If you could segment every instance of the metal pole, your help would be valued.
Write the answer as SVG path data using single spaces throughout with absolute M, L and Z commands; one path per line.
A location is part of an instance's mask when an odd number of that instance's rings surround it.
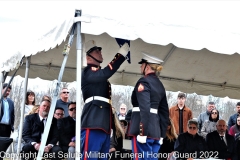
M 28 79 L 29 73 L 30 63 L 31 57 L 27 57 L 26 60 L 26 65 L 25 76 L 24 83 L 22 99 L 23 100 L 21 106 L 21 114 L 19 130 L 18 141 L 17 150 L 17 154 L 18 156 L 21 150 L 21 146 L 22 134 L 23 125 L 24 117 L 25 107 L 26 95 L 28 83 Z M 20 157 L 19 155 L 17 159 L 20 159 Z
M 1 89 L 0 93 L 0 97 L 2 97 L 2 89 L 3 79 L 4 75 L 3 77 L 3 72 L 1 72 L 0 75 L 0 89 Z M 0 116 L 1 114 L 2 100 L 1 98 L 0 105 Z
M 44 130 L 44 132 L 42 136 L 40 148 L 38 152 L 37 159 L 38 160 L 42 160 L 42 156 L 44 152 L 44 147 L 45 149 L 47 139 L 48 137 L 48 133 L 49 133 L 52 121 L 55 108 L 57 99 L 58 98 L 58 94 L 60 89 L 60 86 L 62 78 L 64 71 L 64 70 L 67 60 L 70 49 L 71 46 L 73 41 L 75 28 L 76 28 L 76 23 L 74 23 L 72 27 L 68 43 L 63 52 L 64 56 L 64 58 L 61 67 L 60 72 L 58 78 L 58 80 L 54 94 L 54 97 L 51 104 L 50 110 L 48 115 L 46 124 Z M 76 14 L 75 15 L 76 17 Z
M 77 106 L 76 115 L 81 115 L 81 105 L 82 107 L 81 100 L 81 82 L 82 58 L 82 46 L 81 29 L 81 21 L 79 22 L 77 22 L 77 39 L 76 43 L 77 55 L 77 63 L 76 61 L 77 67 L 77 75 L 76 79 L 77 83 L 76 102 Z M 77 153 L 75 157 L 75 160 L 76 160 L 80 159 L 79 154 L 80 156 L 81 150 L 80 146 L 81 146 L 80 142 L 81 132 L 81 116 L 76 116 L 76 136 L 75 153 Z M 76 14 L 79 14 L 76 16 L 81 16 L 81 10 L 76 10 Z

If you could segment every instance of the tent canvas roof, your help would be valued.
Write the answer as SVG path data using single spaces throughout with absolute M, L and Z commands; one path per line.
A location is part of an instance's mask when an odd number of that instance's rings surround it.
M 66 8 L 65 14 L 59 21 L 54 24 L 50 24 L 44 23 L 44 29 L 38 28 L 40 33 L 46 33 L 35 36 L 31 35 L 31 39 L 26 40 L 15 53 L 12 58 L 5 61 L 1 69 L 7 71 L 14 68 L 16 62 L 24 55 L 28 56 L 32 54 L 29 77 L 33 78 L 37 77 L 50 80 L 57 79 L 63 58 L 61 53 L 66 42 L 62 42 L 67 38 L 68 32 L 74 20 L 73 15 L 76 6 L 82 6 L 83 17 L 87 20 L 90 19 L 90 23 L 82 22 L 83 42 L 93 39 L 99 46 L 103 47 L 103 52 L 104 62 L 101 66 L 106 66 L 112 59 L 119 47 L 113 37 L 123 38 L 131 40 L 131 64 L 125 62 L 114 76 L 110 80 L 113 84 L 134 85 L 141 75 L 139 73 L 140 68 L 137 63 L 141 58 L 141 50 L 154 55 L 165 61 L 160 77 L 166 89 L 170 91 L 181 91 L 190 93 L 195 92 L 198 94 L 206 95 L 211 94 L 215 96 L 223 97 L 228 96 L 232 98 L 239 98 L 239 92 L 240 86 L 237 82 L 240 80 L 238 60 L 240 48 L 238 44 L 239 37 L 239 33 L 236 28 L 240 25 L 234 20 L 235 12 L 234 8 L 236 5 L 222 2 L 217 4 L 212 2 L 197 2 L 193 3 L 175 2 L 140 2 L 138 7 L 131 7 L 128 4 L 122 13 L 124 3 L 114 2 L 103 2 L 113 6 L 108 8 L 100 2 L 95 2 L 93 7 L 89 2 L 71 2 L 72 7 Z M 63 81 L 74 81 L 76 78 L 76 54 L 75 45 L 76 41 L 74 41 L 66 66 L 63 78 Z M 230 17 L 223 16 L 220 11 L 223 7 L 227 8 L 231 4 Z M 25 67 L 21 66 L 18 72 L 19 75 L 24 76 L 25 72 Z M 205 7 L 204 13 L 196 8 Z M 215 12 L 210 12 L 213 6 L 219 6 L 214 8 Z M 60 14 L 60 7 L 54 12 Z M 128 3 L 137 3 L 132 1 Z M 215 22 L 209 21 L 214 19 Z M 157 10 L 161 5 L 161 9 Z M 184 8 L 188 8 L 187 12 Z M 225 22 L 223 26 L 222 20 Z M 223 18 L 220 21 L 219 17 Z

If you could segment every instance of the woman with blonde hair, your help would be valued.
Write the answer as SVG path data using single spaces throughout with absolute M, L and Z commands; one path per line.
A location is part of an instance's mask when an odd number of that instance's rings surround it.
M 113 128 L 110 139 L 110 146 L 109 153 L 114 154 L 116 151 L 121 152 L 123 147 L 123 139 L 125 139 L 125 134 L 120 122 L 118 118 L 118 116 L 116 112 L 114 107 L 112 107 L 112 122 L 114 122 L 112 128 Z M 113 160 L 120 159 L 119 154 L 118 154 L 111 156 L 111 158 L 109 159 Z
M 159 153 L 163 153 L 161 154 L 159 154 L 159 160 L 167 160 L 168 157 L 164 157 L 162 156 L 167 154 L 165 153 L 170 153 L 174 151 L 174 145 L 177 138 L 177 134 L 176 133 L 175 128 L 171 119 L 172 118 L 169 118 L 168 127 L 167 126 L 166 136 L 163 140 L 163 143 L 160 148 Z

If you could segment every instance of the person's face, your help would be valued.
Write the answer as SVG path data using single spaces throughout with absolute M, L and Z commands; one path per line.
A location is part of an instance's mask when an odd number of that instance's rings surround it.
M 178 97 L 177 101 L 178 105 L 183 106 L 185 103 L 186 98 L 182 97 L 183 98 Z
M 61 98 L 68 98 L 69 97 L 69 93 L 68 89 L 62 89 L 61 94 Z
M 197 126 L 194 124 L 190 124 L 189 126 L 188 124 L 188 129 L 187 129 L 189 134 L 193 135 L 197 135 L 196 134 L 198 130 Z
M 125 114 L 126 112 L 126 107 L 122 106 L 121 108 L 120 106 L 120 114 Z
M 50 106 L 51 105 L 48 101 L 44 101 L 40 104 L 39 111 L 40 115 L 43 117 L 47 117 L 49 112 Z
M 237 120 L 237 125 L 240 125 L 240 117 L 238 117 Z
M 217 130 L 220 134 L 224 134 L 225 133 L 227 129 L 226 122 L 223 120 L 219 120 L 216 126 Z
M 236 106 L 236 109 L 239 114 L 240 112 L 240 106 Z
M 69 116 L 75 119 L 76 117 L 76 104 L 73 104 L 69 105 Z
M 4 96 L 2 97 L 6 97 L 9 96 L 9 95 L 11 91 L 11 89 L 9 88 L 4 88 L 2 91 L 2 93 L 3 95 L 6 89 L 6 92 Z
M 102 62 L 103 60 L 102 54 L 100 50 L 97 49 L 93 51 L 89 54 L 98 60 Z
M 33 94 L 29 94 L 28 97 L 28 101 L 31 105 L 33 101 L 34 101 L 35 97 Z
M 60 109 L 57 109 L 54 114 L 54 117 L 57 119 L 63 118 L 64 116 L 64 111 Z
M 213 110 L 212 109 L 211 114 L 212 119 L 216 119 L 218 115 L 218 114 L 217 110 Z
M 213 104 L 208 104 L 207 111 L 210 112 L 211 112 L 212 109 L 215 109 L 215 105 Z

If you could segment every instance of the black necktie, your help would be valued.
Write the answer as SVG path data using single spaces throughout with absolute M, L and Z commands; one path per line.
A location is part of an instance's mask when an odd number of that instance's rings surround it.
M 225 136 L 220 136 L 221 140 L 224 141 L 223 137 Z
M 44 131 L 44 120 L 46 119 L 42 119 L 41 124 L 42 134 Z

